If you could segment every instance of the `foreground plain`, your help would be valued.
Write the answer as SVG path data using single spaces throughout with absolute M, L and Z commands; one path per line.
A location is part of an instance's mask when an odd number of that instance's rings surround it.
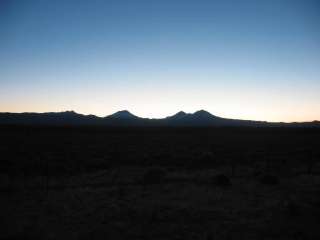
M 154 128 L 59 127 L 1 126 L 0 147 L 0 222 L 0 239 L 204 239 L 320 239 L 320 188 L 319 129 L 267 128 Z

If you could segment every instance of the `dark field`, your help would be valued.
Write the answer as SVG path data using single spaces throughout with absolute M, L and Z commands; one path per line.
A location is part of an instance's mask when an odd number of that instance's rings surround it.
M 242 128 L 150 128 L 30 127 L 0 127 L 0 188 L 1 192 L 0 205 L 0 239 L 181 239 L 199 239 L 204 240 L 227 239 L 320 239 L 320 168 L 319 149 L 320 129 Z

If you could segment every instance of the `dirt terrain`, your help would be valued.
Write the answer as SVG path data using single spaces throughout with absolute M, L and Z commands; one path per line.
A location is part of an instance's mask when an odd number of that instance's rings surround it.
M 319 145 L 320 129 L 268 128 L 137 128 L 69 127 L 35 127 L 9 126 L 0 128 L 0 222 L 0 239 L 184 239 L 201 239 L 205 240 L 222 239 L 320 239 L 320 170 Z

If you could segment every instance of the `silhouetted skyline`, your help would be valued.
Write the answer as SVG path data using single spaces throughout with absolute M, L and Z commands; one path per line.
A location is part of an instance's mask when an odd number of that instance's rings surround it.
M 173 115 L 162 118 L 143 118 L 131 113 L 127 110 L 122 110 L 103 117 L 99 117 L 91 114 L 87 115 L 80 114 L 73 111 L 56 112 L 36 113 L 29 112 L 23 113 L 0 113 L 0 126 L 14 125 L 31 126 L 120 126 L 143 127 L 252 127 L 256 128 L 273 127 L 280 127 L 289 128 L 293 127 L 300 128 L 320 128 L 320 121 L 304 122 L 278 122 L 258 121 L 254 121 L 247 119 L 229 119 L 222 116 L 217 116 L 205 110 L 199 110 L 193 113 L 187 113 L 183 111 L 180 111 Z
M 274 121 L 311 121 L 320 119 L 320 48 L 319 15 L 320 5 L 317 0 L 221 1 L 149 1 L 145 0 L 137 1 L 14 1 L 0 1 L 0 112 L 51 112 L 72 109 L 79 113 L 103 116 L 110 114 L 120 109 L 129 109 L 140 117 L 160 118 L 174 114 L 182 109 L 187 112 L 194 112 L 199 109 L 205 109 L 217 115 L 229 118 Z

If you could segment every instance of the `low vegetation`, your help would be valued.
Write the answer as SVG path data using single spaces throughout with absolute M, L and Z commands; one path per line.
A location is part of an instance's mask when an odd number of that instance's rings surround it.
M 106 128 L 30 127 L 1 127 L 0 148 L 0 202 L 1 222 L 0 239 L 166 239 L 320 239 L 320 231 L 318 225 L 320 214 L 320 166 L 318 140 L 320 136 L 320 131 L 315 129 L 198 128 Z

